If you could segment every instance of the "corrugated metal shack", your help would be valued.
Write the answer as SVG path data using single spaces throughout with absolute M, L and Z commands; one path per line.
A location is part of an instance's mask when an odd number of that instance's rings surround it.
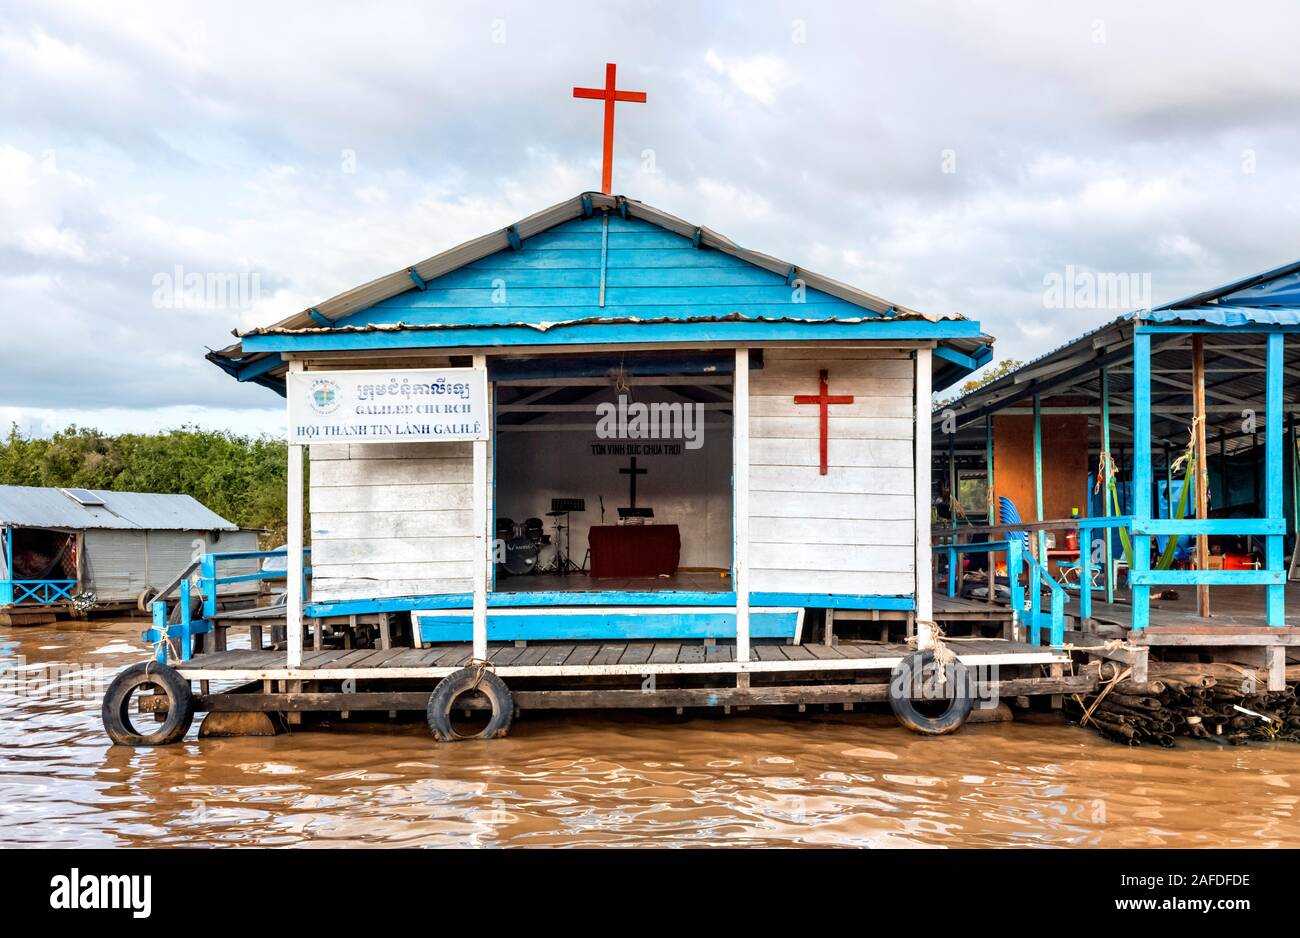
M 257 532 L 240 528 L 186 495 L 0 485 L 0 608 L 8 616 L 22 618 L 43 612 L 46 621 L 56 608 L 117 609 L 136 605 L 145 589 L 158 589 L 174 578 L 196 557 L 215 550 L 256 550 Z M 255 584 L 238 584 L 227 589 L 255 590 Z

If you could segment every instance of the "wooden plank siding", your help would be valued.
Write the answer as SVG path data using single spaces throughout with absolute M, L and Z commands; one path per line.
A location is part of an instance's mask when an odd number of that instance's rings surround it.
M 470 443 L 354 444 L 312 445 L 310 459 L 313 602 L 391 596 L 469 592 L 472 585 L 472 461 Z
M 913 471 L 913 365 L 907 352 L 893 350 L 773 349 L 766 351 L 764 367 L 751 373 L 750 416 L 750 555 L 753 589 L 770 592 L 913 595 L 915 510 Z M 819 370 L 827 369 L 831 395 L 853 394 L 853 404 L 830 405 L 827 476 L 819 473 L 819 407 L 794 404 L 794 395 L 818 393 Z

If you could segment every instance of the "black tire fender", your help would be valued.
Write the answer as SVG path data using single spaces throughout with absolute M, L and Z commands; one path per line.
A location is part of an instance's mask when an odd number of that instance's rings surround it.
M 146 586 L 141 592 L 137 599 L 137 608 L 142 614 L 147 616 L 151 615 L 151 604 L 154 598 L 157 596 L 158 590 L 151 586 Z
M 192 724 L 194 715 L 194 701 L 190 685 L 174 668 L 155 662 L 145 662 L 129 666 L 117 675 L 105 693 L 101 714 L 107 735 L 115 744 L 135 746 L 166 745 L 180 741 L 186 734 Z M 154 723 L 151 732 L 142 733 L 132 721 L 131 706 L 137 692 L 150 686 L 168 698 L 168 710 L 161 722 Z M 136 714 L 136 718 L 144 718 L 143 714 Z
M 495 674 L 485 668 L 467 667 L 454 672 L 442 679 L 431 693 L 427 707 L 427 719 L 434 736 L 441 742 L 451 742 L 464 739 L 489 739 L 506 735 L 512 723 L 514 712 L 513 697 L 505 683 Z M 486 697 L 492 708 L 491 718 L 481 732 L 471 736 L 462 735 L 452 727 L 450 717 L 459 698 L 475 691 Z
M 973 698 L 969 692 L 969 671 L 956 659 L 950 664 L 943 687 L 949 706 L 941 713 L 933 716 L 922 713 L 916 706 L 915 700 L 934 700 L 938 698 L 928 696 L 915 698 L 911 693 L 918 683 L 928 686 L 931 680 L 926 677 L 933 672 L 936 666 L 933 652 L 929 650 L 911 653 L 892 670 L 890 679 L 889 700 L 893 713 L 904 727 L 919 734 L 937 736 L 955 732 L 963 725 L 973 706 Z

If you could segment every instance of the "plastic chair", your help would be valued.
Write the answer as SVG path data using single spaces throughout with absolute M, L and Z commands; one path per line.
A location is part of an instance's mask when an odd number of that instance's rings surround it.
M 998 498 L 999 512 L 999 523 L 1005 525 L 1016 524 L 1023 524 L 1022 520 L 1014 503 L 1006 495 Z M 1010 540 L 1014 539 L 1020 541 L 1024 550 L 1029 551 L 1029 536 L 1027 531 L 1018 531 L 1016 532 L 1007 532 L 1006 539 Z

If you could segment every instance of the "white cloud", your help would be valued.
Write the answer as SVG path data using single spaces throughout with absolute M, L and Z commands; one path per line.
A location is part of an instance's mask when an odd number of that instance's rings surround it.
M 749 97 L 764 105 L 770 106 L 776 103 L 778 91 L 791 82 L 790 69 L 782 60 L 773 55 L 760 55 L 723 59 L 714 49 L 710 48 L 705 53 L 704 60 L 715 73 L 726 76 L 736 88 Z
M 501 3 L 491 11 L 388 1 L 373 9 L 170 2 L 123 8 L 88 2 L 7 3 L 0 20 L 0 407 L 58 426 L 72 415 L 149 423 L 197 415 L 242 429 L 280 405 L 268 389 L 235 383 L 201 357 L 206 346 L 225 346 L 231 329 L 264 324 L 596 185 L 599 171 L 600 108 L 571 98 L 572 86 L 598 84 L 604 60 L 619 62 L 619 86 L 648 91 L 648 104 L 619 106 L 615 188 L 760 249 L 922 310 L 971 314 L 1000 339 L 999 356 L 1028 358 L 1094 322 L 1048 316 L 1042 305 L 1043 274 L 1066 268 L 1151 272 L 1157 302 L 1288 260 L 1300 216 L 1300 129 L 1293 120 L 1300 61 L 1290 49 L 1298 15 L 1284 3 L 1257 3 L 1249 16 L 1230 16 L 1206 0 L 1136 6 L 1100 0 L 1086 11 L 1026 1 L 855 6 L 800 4 L 808 42 L 792 42 L 789 12 L 778 2 L 685 7 L 670 17 L 656 6 Z M 177 266 L 203 274 L 259 273 L 259 295 L 227 309 L 156 309 L 152 278 Z M 493 43 L 492 20 L 505 20 L 507 42 Z M 956 173 L 941 172 L 942 151 L 955 152 Z M 1094 43 L 1090 23 L 1104 19 L 1106 43 Z M 1230 70 L 1206 65 L 1239 48 Z

